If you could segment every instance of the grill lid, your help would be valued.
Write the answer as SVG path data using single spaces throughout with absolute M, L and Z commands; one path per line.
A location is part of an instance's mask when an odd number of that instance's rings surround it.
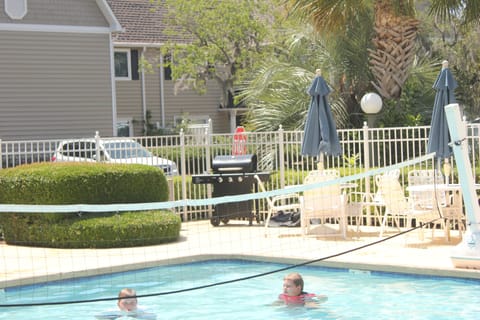
M 216 156 L 212 161 L 212 169 L 214 173 L 241 173 L 256 172 L 257 168 L 257 159 L 256 155 L 252 154 L 245 155 L 232 155 Z

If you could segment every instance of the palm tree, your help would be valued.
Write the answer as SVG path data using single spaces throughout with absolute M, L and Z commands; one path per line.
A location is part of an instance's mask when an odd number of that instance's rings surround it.
M 464 24 L 479 24 L 480 20 L 480 1 L 476 0 L 433 0 L 430 7 L 430 14 L 435 16 L 445 21 L 450 19 L 453 17 L 460 18 Z
M 311 27 L 302 25 L 295 28 L 292 24 L 291 29 L 284 29 L 282 33 L 284 40 L 276 44 L 276 55 L 270 57 L 258 65 L 256 69 L 251 72 L 249 80 L 245 82 L 241 89 L 243 101 L 248 105 L 249 111 L 243 124 L 250 130 L 261 131 L 273 131 L 278 130 L 280 124 L 284 130 L 303 130 L 304 124 L 310 101 L 307 90 L 315 76 L 314 71 L 318 67 L 324 70 L 324 77 L 332 86 L 337 87 L 337 74 L 343 73 L 343 68 L 335 64 L 336 57 L 330 55 L 334 50 L 327 48 L 327 44 L 320 39 L 313 31 Z M 349 115 L 345 101 L 341 95 L 342 91 L 334 89 L 329 98 L 332 111 L 336 119 L 337 127 L 341 128 L 348 127 L 349 121 Z
M 323 34 L 335 36 L 356 27 L 357 17 L 373 11 L 374 15 L 374 34 L 371 47 L 368 51 L 370 62 L 370 70 L 374 79 L 372 84 L 384 98 L 400 98 L 401 90 L 407 78 L 415 56 L 415 43 L 418 31 L 419 22 L 415 17 L 414 0 L 378 0 L 374 1 L 362 0 L 340 0 L 336 1 L 326 0 L 291 0 L 290 11 L 310 20 L 317 31 Z

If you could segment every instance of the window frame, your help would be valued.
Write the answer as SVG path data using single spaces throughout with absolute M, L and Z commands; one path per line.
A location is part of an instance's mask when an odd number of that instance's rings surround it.
M 118 49 L 118 48 L 114 50 L 114 61 L 115 71 L 114 69 L 115 75 L 115 80 L 132 80 L 132 75 L 131 56 L 131 50 L 126 48 L 127 49 Z M 126 54 L 127 66 L 127 76 L 117 76 L 116 68 L 117 64 L 116 54 L 118 53 L 124 53 Z

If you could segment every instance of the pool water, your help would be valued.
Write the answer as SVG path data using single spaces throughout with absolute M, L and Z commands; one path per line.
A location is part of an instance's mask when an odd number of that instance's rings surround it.
M 247 280 L 196 290 L 166 295 L 139 298 L 139 305 L 157 316 L 157 320 L 174 319 L 340 319 L 479 319 L 480 309 L 480 281 L 448 278 L 401 275 L 397 274 L 314 267 L 306 266 Z M 87 300 L 101 298 L 115 297 L 122 287 L 136 288 L 138 295 L 159 293 L 212 284 L 269 272 L 286 266 L 279 264 L 231 260 L 215 260 L 174 266 L 165 266 L 115 274 L 6 289 L 0 292 L 0 304 L 33 303 L 53 301 Z M 70 319 L 95 319 L 95 314 L 116 309 L 116 301 L 101 301 L 88 303 L 30 307 L 0 308 L 0 319 L 33 319 L 37 320 Z M 283 276 L 293 271 L 302 273 L 306 291 L 329 296 L 328 300 L 315 309 L 271 305 L 282 290 Z

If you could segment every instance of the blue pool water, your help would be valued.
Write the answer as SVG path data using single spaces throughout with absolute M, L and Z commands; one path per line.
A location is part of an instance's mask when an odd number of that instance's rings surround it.
M 480 319 L 480 281 L 459 279 L 416 276 L 313 267 L 306 266 L 243 281 L 197 290 L 167 295 L 139 298 L 139 305 L 156 314 L 158 320 L 172 319 L 345 319 Z M 0 304 L 33 303 L 48 301 L 90 300 L 98 298 L 115 297 L 122 287 L 136 288 L 138 295 L 151 294 L 207 285 L 269 272 L 286 266 L 279 264 L 244 261 L 221 260 L 171 266 L 164 266 L 142 270 L 74 280 L 53 282 L 40 285 L 11 288 L 0 292 Z M 5 308 L 0 308 L 0 319 L 34 319 L 38 320 L 69 319 L 95 319 L 95 314 L 116 308 L 116 301 L 102 301 L 82 304 Z M 283 276 L 292 271 L 299 272 L 305 277 L 305 291 L 328 295 L 328 300 L 317 309 L 271 305 L 282 289 Z

